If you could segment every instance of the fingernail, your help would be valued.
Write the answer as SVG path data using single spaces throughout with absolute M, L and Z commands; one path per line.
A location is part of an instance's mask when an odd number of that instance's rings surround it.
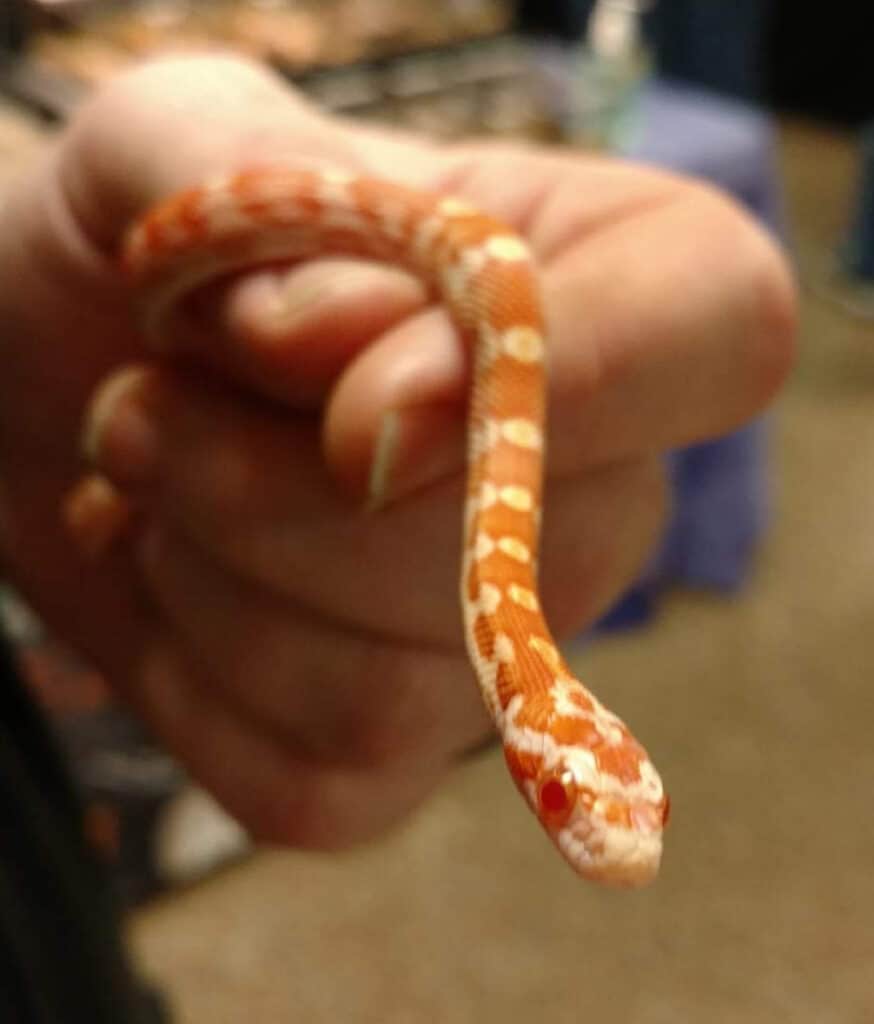
M 385 269 L 368 266 L 351 266 L 342 265 L 310 268 L 305 272 L 295 267 L 274 283 L 274 291 L 268 308 L 272 317 L 286 329 L 297 321 L 311 316 L 317 311 L 325 307 L 329 307 L 339 299 L 351 293 L 366 293 L 384 281 Z
M 157 459 L 158 447 L 158 436 L 154 420 L 142 403 L 143 387 L 150 370 L 143 367 L 132 367 L 114 374 L 99 387 L 92 400 L 86 416 L 81 443 L 85 457 L 112 477 L 131 482 L 149 478 Z
M 397 457 L 400 434 L 400 415 L 395 411 L 389 411 L 383 415 L 376 439 L 368 484 L 368 490 L 366 506 L 367 510 L 373 512 L 377 511 L 387 503 L 391 481 L 392 468 Z
M 375 440 L 367 489 L 366 510 L 375 512 L 400 499 L 458 473 L 464 467 L 464 413 L 455 406 L 423 407 L 387 411 L 383 416 Z
M 63 519 L 69 535 L 80 553 L 89 560 L 95 560 L 102 556 L 125 531 L 132 519 L 131 507 L 125 498 L 105 478 L 98 475 L 90 475 L 79 482 L 65 499 L 63 507 Z

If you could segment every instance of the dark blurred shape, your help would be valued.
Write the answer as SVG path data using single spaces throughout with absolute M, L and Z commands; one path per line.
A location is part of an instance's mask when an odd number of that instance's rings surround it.
M 849 277 L 874 286 L 874 119 L 867 125 L 861 136 L 859 148 L 859 176 L 851 224 L 843 259 L 844 267 Z
M 874 116 L 874 77 L 871 73 L 870 5 L 853 0 L 842 0 L 829 4 L 801 4 L 794 0 L 659 0 L 643 19 L 660 74 L 739 98 L 850 125 L 858 125 Z M 584 34 L 595 0 L 520 0 L 517 10 L 519 27 L 525 33 L 577 42 Z
M 554 0 L 547 2 L 540 0 L 519 0 L 517 7 L 517 26 L 524 34 L 560 39 L 570 42 L 579 40 L 585 31 L 589 15 L 594 4 L 589 0 Z
M 765 42 L 774 4 L 772 0 L 664 0 L 652 4 L 644 19 L 646 33 L 655 52 L 658 71 L 661 75 L 748 100 L 760 98 L 765 80 Z M 576 42 L 584 35 L 590 14 L 595 6 L 594 0 L 555 0 L 547 4 L 539 0 L 521 0 L 518 7 L 518 24 L 522 32 Z
M 656 52 L 658 68 L 661 74 L 743 99 L 755 101 L 761 98 L 766 80 L 766 37 L 774 6 L 773 0 L 663 0 L 648 17 L 648 26 Z
M 872 42 L 869 19 L 871 14 L 870 4 L 852 0 L 841 0 L 828 4 L 801 4 L 791 0 L 776 0 L 775 13 L 768 43 L 768 79 L 766 85 L 766 99 L 778 108 L 849 125 L 858 125 L 874 116 L 874 76 L 871 72 Z

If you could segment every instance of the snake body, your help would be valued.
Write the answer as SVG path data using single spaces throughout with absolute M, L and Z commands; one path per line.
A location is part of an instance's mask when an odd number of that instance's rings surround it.
M 144 334 L 159 346 L 166 317 L 183 297 L 210 280 L 260 264 L 296 261 L 323 255 L 350 255 L 401 266 L 421 279 L 443 302 L 474 356 L 469 411 L 468 475 L 460 588 L 466 643 L 482 696 L 500 735 L 511 777 L 565 858 L 584 877 L 611 884 L 636 887 L 652 880 L 658 869 L 668 802 L 655 767 L 625 725 L 574 678 L 556 647 L 541 612 L 536 573 L 544 452 L 546 342 L 536 272 L 527 244 L 511 229 L 458 199 L 420 192 L 387 181 L 339 172 L 263 166 L 215 178 L 161 202 L 131 226 L 122 261 L 133 282 Z

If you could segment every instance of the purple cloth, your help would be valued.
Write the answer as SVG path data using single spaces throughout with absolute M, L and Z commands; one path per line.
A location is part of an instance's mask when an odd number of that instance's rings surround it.
M 601 622 L 602 629 L 622 628 L 638 624 L 650 617 L 657 592 L 674 583 L 732 592 L 745 581 L 757 543 L 769 521 L 769 494 L 767 453 L 768 433 L 766 420 L 757 420 L 731 435 L 673 452 L 668 461 L 674 493 L 674 512 L 658 552 L 638 585 Z M 752 107 L 686 87 L 658 81 L 647 88 L 642 97 L 635 133 L 622 155 L 700 177 L 730 193 L 777 236 L 783 235 L 783 215 L 772 120 Z

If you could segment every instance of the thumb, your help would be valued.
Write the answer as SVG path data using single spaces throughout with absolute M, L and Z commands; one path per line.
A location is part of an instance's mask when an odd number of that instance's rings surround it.
M 314 166 L 340 164 L 352 170 L 358 161 L 356 151 L 342 131 L 264 67 L 234 57 L 166 58 L 145 63 L 110 82 L 81 108 L 66 134 L 60 161 L 61 185 L 81 229 L 98 249 L 114 257 L 128 224 L 148 206 L 211 175 L 253 163 L 306 161 Z
M 114 261 L 129 223 L 148 207 L 172 193 L 248 165 L 276 163 L 374 174 L 390 164 L 392 176 L 409 184 L 431 186 L 441 162 L 430 146 L 354 129 L 318 112 L 263 67 L 233 58 L 164 59 L 143 66 L 113 83 L 82 110 L 63 145 L 59 167 L 62 189 L 80 229 L 96 250 Z M 163 341 L 167 351 L 203 362 L 250 388 L 295 406 L 319 404 L 346 364 L 372 340 L 421 307 L 426 298 L 420 285 L 399 271 L 350 260 L 331 260 L 290 267 L 253 270 L 202 288 L 170 316 Z

